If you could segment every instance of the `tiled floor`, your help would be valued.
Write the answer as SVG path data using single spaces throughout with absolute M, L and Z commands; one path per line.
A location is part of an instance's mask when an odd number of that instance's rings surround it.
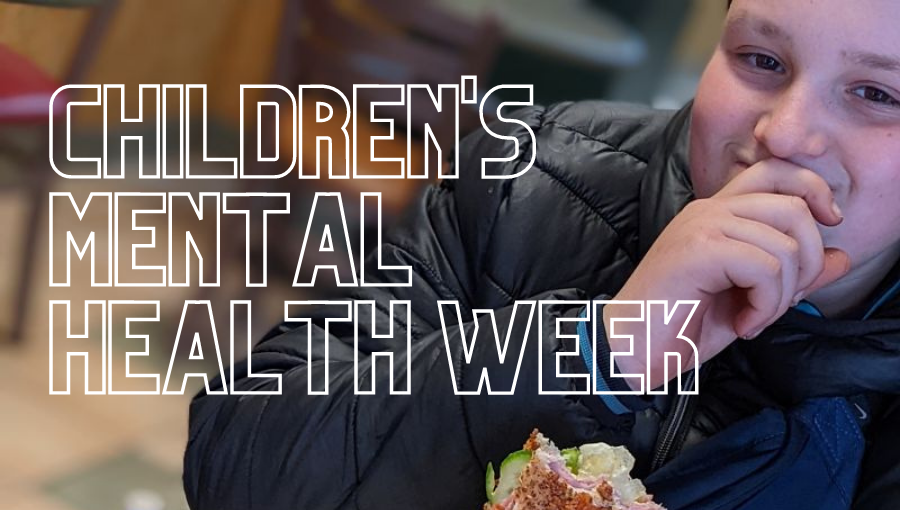
M 193 289 L 92 289 L 83 283 L 90 275 L 73 273 L 73 288 L 52 289 L 47 286 L 47 248 L 42 246 L 38 254 L 38 274 L 34 275 L 35 293 L 28 323 L 28 335 L 20 345 L 13 346 L 0 337 L 0 504 L 0 508 L 16 510 L 186 510 L 180 483 L 182 454 L 187 435 L 187 415 L 190 396 L 197 388 L 189 388 L 186 396 L 84 396 L 83 369 L 72 370 L 72 395 L 49 395 L 48 369 L 49 351 L 48 299 L 159 299 L 179 309 L 183 300 L 192 298 Z M 0 310 L 10 310 L 12 278 L 16 273 L 22 206 L 18 194 L 0 194 L 0 246 Z M 150 338 L 156 361 L 136 360 L 132 369 L 136 373 L 161 373 L 163 379 L 170 354 L 172 340 Z M 114 361 L 113 372 L 122 373 L 124 362 Z M 53 372 L 64 378 L 65 367 L 56 365 Z M 80 327 L 79 315 L 73 313 L 73 330 Z M 5 317 L 0 317 L 0 331 L 6 331 Z M 277 304 L 268 308 L 278 314 L 282 308 Z M 46 229 L 40 237 L 46 242 Z
M 106 459 L 87 468 L 56 479 L 44 485 L 45 492 L 79 510 L 93 510 L 97 508 L 126 508 L 130 510 L 138 510 L 187 509 L 180 486 L 180 479 L 176 471 L 164 468 L 137 452 L 128 451 L 119 455 Z
M 48 389 L 48 368 L 49 352 L 47 299 L 64 299 L 86 289 L 77 285 L 51 294 L 47 282 L 46 247 L 37 256 L 44 255 L 38 264 L 32 310 L 28 324 L 28 333 L 21 345 L 11 346 L 0 338 L 0 491 L 3 501 L 0 507 L 14 510 L 125 510 L 129 493 L 131 506 L 138 510 L 134 490 L 146 490 L 158 495 L 164 506 L 154 508 L 146 505 L 141 510 L 186 509 L 180 487 L 180 461 L 187 433 L 187 413 L 189 396 L 86 396 L 74 390 L 71 395 L 50 395 Z M 0 201 L 0 238 L 8 241 L 0 244 L 0 309 L 9 310 L 12 281 L 17 263 L 22 207 L 15 194 L 2 194 Z M 88 289 L 97 299 L 114 298 L 118 289 Z M 83 387 L 83 373 L 73 369 L 72 380 L 73 388 Z M 55 367 L 55 371 L 61 378 L 66 367 Z M 153 496 L 144 496 L 144 503 L 154 503 Z
M 182 508 L 170 494 L 180 494 L 180 468 L 181 454 L 186 438 L 188 396 L 79 396 L 74 390 L 72 395 L 50 396 L 47 390 L 46 354 L 42 353 L 38 341 L 30 341 L 18 350 L 6 349 L 0 361 L 0 371 L 5 382 L 0 390 L 0 406 L 4 415 L 0 436 L 0 494 L 13 494 L 15 504 L 3 503 L 4 508 L 58 509 L 125 509 L 123 495 L 132 490 L 151 489 L 169 494 L 170 509 Z

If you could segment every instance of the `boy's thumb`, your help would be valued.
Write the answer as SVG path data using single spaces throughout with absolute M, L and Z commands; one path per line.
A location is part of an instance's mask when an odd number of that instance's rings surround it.
M 847 274 L 850 269 L 850 259 L 847 253 L 837 248 L 830 248 L 825 248 L 825 258 L 823 270 L 813 282 L 803 292 L 804 296 L 808 296 L 817 290 L 834 282 Z

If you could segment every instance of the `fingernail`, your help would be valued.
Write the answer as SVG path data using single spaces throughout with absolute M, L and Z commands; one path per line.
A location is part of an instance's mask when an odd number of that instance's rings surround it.
M 845 274 L 850 271 L 851 263 L 848 257 L 844 257 L 843 262 L 844 262 L 842 270 L 842 274 Z M 826 253 L 826 255 L 829 259 L 833 260 L 834 258 L 839 256 L 839 253 L 835 250 L 831 250 Z
M 752 340 L 759 336 L 759 335 L 762 331 L 761 329 L 741 337 L 745 340 Z
M 803 295 L 803 291 L 800 291 L 793 297 L 792 306 L 797 306 L 802 300 L 804 296 Z
M 835 200 L 832 203 L 832 210 L 835 215 L 842 220 L 843 219 L 843 215 L 841 210 Z

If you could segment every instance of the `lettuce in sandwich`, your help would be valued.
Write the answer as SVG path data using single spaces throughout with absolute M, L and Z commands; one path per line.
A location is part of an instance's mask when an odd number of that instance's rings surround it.
M 486 478 L 487 501 L 483 510 L 666 510 L 649 496 L 640 480 L 631 478 L 630 472 L 634 464 L 634 458 L 623 446 L 616 447 L 601 443 L 586 444 L 579 447 L 560 450 L 548 439 L 535 429 L 522 449 L 509 455 L 500 465 L 498 479 L 492 464 L 488 464 Z

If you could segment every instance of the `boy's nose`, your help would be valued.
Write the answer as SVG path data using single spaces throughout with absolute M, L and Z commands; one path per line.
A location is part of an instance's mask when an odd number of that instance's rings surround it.
M 794 86 L 784 90 L 782 94 L 773 97 L 770 108 L 764 108 L 764 112 L 758 120 L 754 130 L 755 139 L 775 157 L 795 160 L 822 156 L 827 150 L 830 143 L 828 138 L 826 122 L 822 114 L 827 106 L 801 86 Z

